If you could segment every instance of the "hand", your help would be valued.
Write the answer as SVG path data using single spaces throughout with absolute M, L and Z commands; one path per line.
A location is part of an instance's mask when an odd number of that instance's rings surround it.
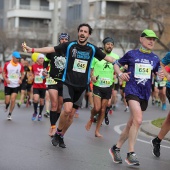
M 46 77 L 48 76 L 48 72 L 47 72 L 46 68 L 45 68 L 42 73 L 43 76 Z
M 166 76 L 165 75 L 162 69 L 158 72 L 156 72 L 156 73 L 160 79 L 162 79 Z
M 10 80 L 8 79 L 5 80 L 7 84 L 10 84 Z
M 32 52 L 32 48 L 31 48 L 24 43 L 22 43 L 22 47 L 23 51 L 28 51 L 26 52 L 31 53 Z
M 91 81 L 95 83 L 96 81 L 97 83 L 98 76 L 92 76 L 91 79 Z
M 22 84 L 22 80 L 20 78 L 18 82 L 20 84 Z
M 129 74 L 131 74 L 131 72 L 126 72 L 128 73 L 123 73 L 119 76 L 122 80 L 127 81 L 129 81 L 130 77 L 129 78 Z

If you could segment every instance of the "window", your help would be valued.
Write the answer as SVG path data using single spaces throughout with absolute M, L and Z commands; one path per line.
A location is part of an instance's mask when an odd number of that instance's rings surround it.
M 115 14 L 119 15 L 119 3 L 115 2 L 111 1 L 113 2 L 107 2 L 106 7 L 106 13 L 110 15 L 110 14 L 114 15 L 112 14 L 116 15 Z
M 49 6 L 49 1 L 45 0 L 40 0 L 40 6 Z
M 30 0 L 20 0 L 20 5 L 30 5 Z
M 94 19 L 94 4 L 90 4 L 89 9 L 89 19 Z

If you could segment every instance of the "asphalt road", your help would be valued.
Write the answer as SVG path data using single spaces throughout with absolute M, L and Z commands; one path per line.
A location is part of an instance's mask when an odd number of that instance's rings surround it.
M 109 148 L 115 143 L 119 137 L 119 134 L 124 126 L 129 116 L 129 113 L 125 113 L 123 104 L 120 101 L 117 110 L 111 115 L 109 115 L 111 125 L 107 126 L 103 123 L 101 131 L 104 137 L 102 139 L 94 137 L 95 124 L 93 124 L 91 129 L 88 133 L 84 128 L 86 123 L 89 118 L 90 113 L 89 109 L 83 109 L 79 110 L 79 118 L 75 118 L 72 125 L 65 136 L 65 142 L 68 147 L 64 149 L 52 146 L 50 137 L 48 135 L 50 124 L 49 119 L 45 118 L 40 122 L 30 120 L 34 109 L 31 107 L 27 108 L 23 105 L 19 110 L 16 106 L 12 116 L 12 121 L 6 121 L 7 113 L 5 113 L 3 109 L 4 107 L 2 103 L 0 107 L 1 112 L 0 117 L 0 170 L 127 170 L 131 169 L 148 170 L 168 170 L 170 166 L 170 143 L 166 141 L 162 141 L 161 154 L 161 158 L 155 158 L 151 152 L 151 147 L 149 143 L 152 137 L 140 132 L 136 143 L 135 150 L 141 165 L 138 167 L 130 167 L 123 161 L 123 164 L 114 164 L 108 152 Z M 168 111 L 163 111 L 159 108 L 150 104 L 148 110 L 144 113 L 143 120 L 146 122 L 153 119 L 166 116 Z M 123 160 L 126 158 L 127 148 L 128 142 L 126 142 L 121 150 L 121 155 Z

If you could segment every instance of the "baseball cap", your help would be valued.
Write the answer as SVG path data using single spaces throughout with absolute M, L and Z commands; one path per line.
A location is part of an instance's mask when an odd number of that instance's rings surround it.
M 21 59 L 20 53 L 18 51 L 14 51 L 12 54 L 12 56 L 18 59 Z
M 159 39 L 156 35 L 154 31 L 149 29 L 146 29 L 142 32 L 141 37 L 147 37 Z

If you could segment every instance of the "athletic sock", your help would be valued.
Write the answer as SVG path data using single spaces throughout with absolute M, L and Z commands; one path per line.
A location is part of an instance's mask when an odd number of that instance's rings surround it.
M 38 113 L 37 112 L 38 103 L 33 102 L 34 108 L 34 113 Z
M 39 115 L 41 115 L 44 107 L 44 105 L 40 105 L 39 110 Z

